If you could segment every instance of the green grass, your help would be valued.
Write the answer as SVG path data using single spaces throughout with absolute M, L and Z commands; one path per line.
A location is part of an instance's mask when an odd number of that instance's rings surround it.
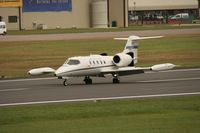
M 37 34 L 57 34 L 74 33 L 80 33 L 97 32 L 109 32 L 126 31 L 130 31 L 147 30 L 152 30 L 169 29 L 178 29 L 195 28 L 200 28 L 200 25 L 188 25 L 190 26 L 182 25 L 149 25 L 133 25 L 135 26 L 130 26 L 126 28 L 76 28 L 60 29 L 56 29 L 38 30 L 27 30 L 15 31 L 17 30 L 12 31 L 8 31 L 8 35 L 20 35 Z
M 142 45 L 140 45 L 140 57 L 139 61 L 140 61 L 139 65 L 154 65 L 152 64 L 157 63 L 170 62 L 179 65 L 181 65 L 182 68 L 186 67 L 200 67 L 200 35 L 183 35 L 179 36 L 169 36 L 165 38 L 161 39 L 149 40 L 141 41 Z
M 13 77 L 27 77 L 27 71 L 33 68 L 39 67 L 43 67 L 50 66 L 48 67 L 58 68 L 68 57 L 80 55 L 80 56 L 92 54 L 99 54 L 106 51 L 109 55 L 113 55 L 123 50 L 125 42 L 123 41 L 118 41 L 111 39 L 91 39 L 89 40 L 78 40 L 56 41 L 45 41 L 21 42 L 0 42 L 0 76 Z M 150 66 L 159 63 L 163 63 L 170 62 L 179 65 L 183 68 L 194 67 L 200 67 L 200 35 L 199 34 L 195 35 L 189 35 L 171 36 L 160 39 L 144 40 L 140 42 L 139 51 L 139 62 L 136 66 Z
M 200 96 L 188 96 L 184 97 L 156 98 L 149 99 L 127 100 L 108 101 L 104 102 L 104 101 L 95 103 L 91 102 L 72 103 L 60 104 L 29 105 L 24 106 L 20 106 L 0 107 L 0 133 L 31 133 L 35 132 L 40 133 L 46 132 L 51 133 L 61 133 L 65 132 L 70 133 L 101 133 L 105 132 L 126 133 L 131 133 L 135 132 L 140 133 L 157 133 L 155 132 L 164 133 L 195 133 L 199 132 L 200 128 Z

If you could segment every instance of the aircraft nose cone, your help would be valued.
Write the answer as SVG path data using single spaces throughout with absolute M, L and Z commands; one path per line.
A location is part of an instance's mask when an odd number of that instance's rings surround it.
M 65 68 L 63 67 L 61 67 L 57 69 L 55 73 L 55 76 L 60 77 L 58 76 L 63 76 L 64 72 L 65 72 Z

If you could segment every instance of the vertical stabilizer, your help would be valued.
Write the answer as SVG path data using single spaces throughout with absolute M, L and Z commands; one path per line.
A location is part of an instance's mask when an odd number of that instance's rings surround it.
M 128 39 L 124 49 L 123 52 L 124 53 L 130 54 L 132 56 L 134 64 L 136 64 L 138 61 L 138 39 L 141 37 L 135 36 L 130 36 Z
M 128 38 L 114 38 L 117 40 L 127 40 L 127 42 L 123 51 L 123 53 L 125 53 L 131 55 L 133 59 L 135 65 L 138 61 L 138 47 L 139 43 L 138 42 L 139 40 L 150 39 L 160 38 L 164 36 L 158 36 L 146 37 L 142 37 L 131 35 L 133 36 L 129 36 Z

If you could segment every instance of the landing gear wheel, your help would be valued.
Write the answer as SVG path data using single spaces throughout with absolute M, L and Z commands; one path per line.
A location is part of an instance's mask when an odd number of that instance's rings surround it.
M 66 86 L 68 85 L 68 83 L 66 79 L 63 81 L 63 85 Z
M 114 77 L 113 80 L 113 84 L 117 84 L 121 82 L 120 81 L 117 74 L 114 74 L 113 77 Z
M 87 75 L 84 79 L 85 84 L 87 85 L 92 84 L 92 79 L 88 76 Z
M 118 78 L 113 78 L 113 84 L 117 84 L 121 82 L 120 81 Z

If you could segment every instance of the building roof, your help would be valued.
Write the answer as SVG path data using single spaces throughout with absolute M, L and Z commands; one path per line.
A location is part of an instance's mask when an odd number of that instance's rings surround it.
M 198 7 L 198 0 L 128 0 L 129 6 L 129 10 L 163 10 L 168 9 L 166 10 L 175 9 L 197 9 Z

